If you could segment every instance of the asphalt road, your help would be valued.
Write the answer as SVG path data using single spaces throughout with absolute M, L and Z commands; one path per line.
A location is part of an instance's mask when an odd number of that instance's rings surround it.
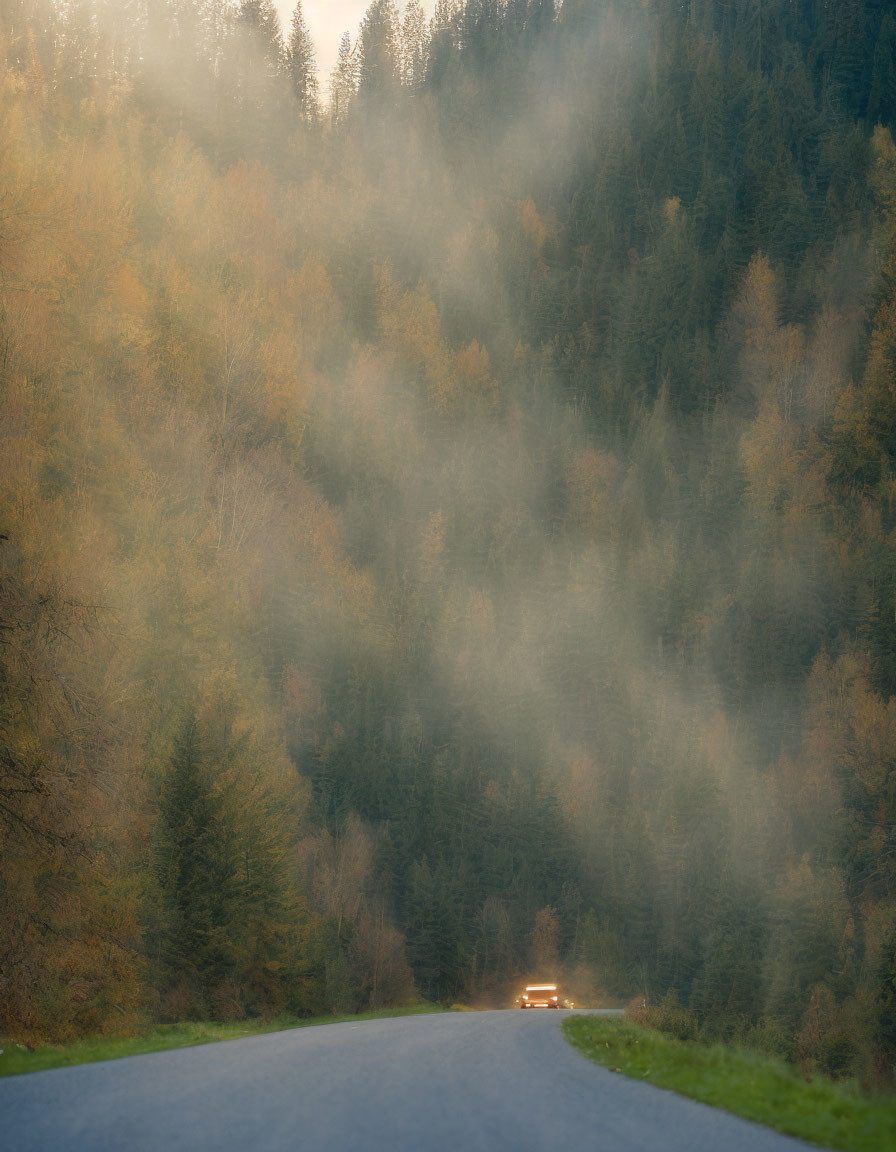
M 718 1111 L 598 1067 L 568 1046 L 558 1026 L 564 1011 L 452 1013 L 320 1026 L 2 1079 L 0 1083 L 0 1147 L 11 1152 L 98 1152 L 319 1152 L 520 1152 L 573 1149 L 628 1152 L 793 1152 L 807 1146 Z

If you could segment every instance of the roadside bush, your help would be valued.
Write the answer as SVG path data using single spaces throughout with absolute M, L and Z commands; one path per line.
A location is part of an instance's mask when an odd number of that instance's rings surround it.
M 754 1025 L 750 1018 L 742 1015 L 709 1015 L 701 1020 L 700 1027 L 700 1041 L 710 1044 L 718 1042 L 750 1047 L 748 1038 Z
M 814 988 L 796 1039 L 800 1065 L 805 1070 L 819 1070 L 832 1077 L 839 1078 L 854 1075 L 862 1046 L 862 1036 L 868 1034 L 859 1005 L 849 1000 L 839 1004 L 827 985 L 819 984 Z
M 644 1009 L 643 1022 L 648 1026 L 680 1040 L 696 1040 L 700 1031 L 696 1014 L 681 1005 L 677 992 L 671 988 L 657 1005 L 649 1005 Z
M 745 1032 L 742 1042 L 744 1046 L 769 1056 L 774 1056 L 793 1063 L 797 1056 L 793 1036 L 782 1023 L 768 1018 L 764 1018 Z

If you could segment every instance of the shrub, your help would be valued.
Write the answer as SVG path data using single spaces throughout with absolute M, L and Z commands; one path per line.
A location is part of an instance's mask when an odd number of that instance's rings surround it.
M 681 1005 L 677 993 L 674 989 L 670 989 L 658 1005 L 649 1005 L 644 1008 L 643 1022 L 652 1028 L 681 1040 L 694 1040 L 698 1038 L 699 1028 L 696 1014 Z

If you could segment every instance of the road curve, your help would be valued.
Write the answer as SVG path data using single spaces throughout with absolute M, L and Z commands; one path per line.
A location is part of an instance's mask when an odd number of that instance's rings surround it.
M 418 1016 L 311 1027 L 214 1044 L 0 1079 L 0 1126 L 3 1147 L 18 1152 L 352 1152 L 528 1152 L 572 1148 L 633 1152 L 791 1152 L 807 1146 L 717 1110 L 597 1067 L 569 1046 L 561 1035 L 558 1012 L 499 1011 Z

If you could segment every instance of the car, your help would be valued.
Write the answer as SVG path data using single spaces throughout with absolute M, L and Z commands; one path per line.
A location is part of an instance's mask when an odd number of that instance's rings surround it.
M 520 1007 L 524 1009 L 531 1008 L 550 1008 L 557 1009 L 561 1007 L 561 999 L 557 984 L 528 984 L 519 999 Z

